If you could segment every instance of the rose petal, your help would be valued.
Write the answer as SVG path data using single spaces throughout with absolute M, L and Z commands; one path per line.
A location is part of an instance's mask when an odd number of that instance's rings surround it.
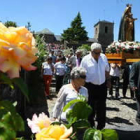
M 68 137 L 69 137 L 73 130 L 71 126 L 69 129 L 67 129 L 65 133 L 63 133 L 65 134 L 61 136 L 60 139 L 64 139 Z

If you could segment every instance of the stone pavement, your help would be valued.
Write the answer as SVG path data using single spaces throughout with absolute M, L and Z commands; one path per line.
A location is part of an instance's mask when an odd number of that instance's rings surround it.
M 127 98 L 122 98 L 122 91 L 120 88 L 120 99 L 115 99 L 115 96 L 113 99 L 108 96 L 106 104 L 107 104 L 107 119 L 106 127 L 104 128 L 108 128 L 117 130 L 117 131 L 119 135 L 119 140 L 125 140 L 123 139 L 132 140 L 130 139 L 136 140 L 140 140 L 140 125 L 137 124 L 135 120 L 136 112 L 136 100 L 134 100 L 130 98 L 130 93 L 128 89 L 127 94 Z M 51 116 L 51 112 L 53 108 L 57 98 L 57 94 L 55 92 L 55 88 L 51 88 L 52 98 L 52 100 L 47 100 L 49 109 L 50 116 Z

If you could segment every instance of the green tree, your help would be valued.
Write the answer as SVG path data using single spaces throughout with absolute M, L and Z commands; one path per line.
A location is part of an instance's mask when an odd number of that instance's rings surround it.
M 38 35 L 35 36 L 36 42 L 36 46 L 38 49 L 38 53 L 36 54 L 38 58 L 36 62 L 35 63 L 35 67 L 36 65 L 38 69 L 40 69 L 42 65 L 42 64 L 44 61 L 44 60 L 48 55 L 48 53 L 46 49 L 46 44 L 44 40 L 44 37 L 41 37 Z
M 83 44 L 77 48 L 82 51 L 82 55 L 84 56 L 90 52 L 91 48 L 88 44 Z
M 87 35 L 87 31 L 86 31 L 84 26 L 81 25 L 83 24 L 82 21 L 81 16 L 79 12 L 78 13 L 77 15 L 71 23 L 71 27 L 65 30 L 64 31 L 62 35 L 62 39 L 68 41 L 70 43 L 77 43 L 81 41 L 86 41 L 88 39 Z
M 29 22 L 27 22 L 27 25 L 25 26 L 30 32 L 31 30 L 31 23 Z
M 14 27 L 17 27 L 17 23 L 12 21 L 8 21 L 3 24 L 7 27 L 12 27 L 10 26 Z
M 90 51 L 91 49 L 90 45 L 86 44 L 82 44 L 82 45 L 77 48 L 79 49 L 83 49 L 87 51 Z

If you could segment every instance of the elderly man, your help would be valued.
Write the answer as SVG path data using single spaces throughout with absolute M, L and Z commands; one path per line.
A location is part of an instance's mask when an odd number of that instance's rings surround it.
M 88 102 L 90 106 L 91 106 L 93 110 L 91 115 L 89 117 L 89 122 L 91 123 L 91 127 L 92 126 L 96 125 L 94 123 L 95 116 L 96 114 L 97 123 L 98 121 L 97 129 L 102 129 L 105 127 L 106 111 L 106 104 L 107 90 L 107 86 L 110 86 L 109 68 L 108 60 L 107 59 L 105 55 L 101 53 L 102 49 L 101 45 L 98 43 L 93 43 L 91 46 L 91 53 L 87 55 L 82 59 L 81 63 L 81 67 L 84 67 L 86 70 L 87 71 L 86 76 L 86 82 L 85 86 L 88 90 L 89 96 Z
M 69 65 L 71 68 L 72 69 L 75 67 L 79 67 L 82 59 L 82 51 L 78 49 L 75 54 L 76 55 L 71 55 L 70 59 L 69 60 Z
M 79 48 L 76 52 L 75 60 L 77 68 L 78 66 L 79 68 L 82 58 L 82 52 Z

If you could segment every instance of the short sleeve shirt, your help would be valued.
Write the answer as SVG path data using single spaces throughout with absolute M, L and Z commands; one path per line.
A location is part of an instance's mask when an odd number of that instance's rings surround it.
M 63 76 L 65 73 L 67 69 L 66 65 L 61 63 L 62 62 L 57 62 L 54 66 L 54 67 L 56 71 L 56 75 Z
M 45 61 L 42 65 L 43 69 L 43 75 L 52 75 L 52 73 L 53 73 L 50 65 L 46 62 Z M 53 65 L 53 64 L 52 63 L 52 65 Z
M 108 61 L 105 55 L 101 53 L 99 57 L 98 62 L 93 58 L 91 54 L 90 54 L 86 56 L 82 59 L 81 64 L 80 66 L 85 68 L 87 72 L 86 75 L 86 82 L 88 82 L 92 83 L 96 85 L 100 85 L 104 83 L 106 79 L 105 74 L 106 71 L 109 72 L 109 66 Z

